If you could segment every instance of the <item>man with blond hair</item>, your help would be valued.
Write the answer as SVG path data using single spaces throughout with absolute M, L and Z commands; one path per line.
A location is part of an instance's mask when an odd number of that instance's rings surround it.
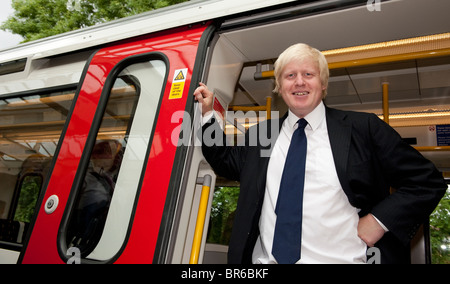
M 218 174 L 227 178 L 240 181 L 241 187 L 229 248 L 228 262 L 235 263 L 365 263 L 367 259 L 367 248 L 376 246 L 379 250 L 381 263 L 409 263 L 409 243 L 421 223 L 425 222 L 442 197 L 447 187 L 442 176 L 432 163 L 403 141 L 391 127 L 372 114 L 336 110 L 325 106 L 323 100 L 327 93 L 329 73 L 326 59 L 320 51 L 305 44 L 297 44 L 290 47 L 281 54 L 275 64 L 276 91 L 283 98 L 290 111 L 280 120 L 267 121 L 255 126 L 259 129 L 276 127 L 280 130 L 271 149 L 270 157 L 261 156 L 262 145 L 242 145 L 238 146 L 214 145 L 202 145 L 204 156 Z M 218 126 L 212 111 L 213 95 L 203 83 L 193 94 L 201 104 L 204 120 L 203 133 L 209 127 Z M 391 187 L 396 190 L 390 195 Z

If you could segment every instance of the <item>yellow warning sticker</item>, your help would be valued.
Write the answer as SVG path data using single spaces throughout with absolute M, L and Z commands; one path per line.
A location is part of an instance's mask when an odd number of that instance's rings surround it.
M 169 99 L 178 99 L 182 98 L 188 69 L 186 67 L 185 69 L 181 69 L 175 70 L 171 89 L 169 97 Z

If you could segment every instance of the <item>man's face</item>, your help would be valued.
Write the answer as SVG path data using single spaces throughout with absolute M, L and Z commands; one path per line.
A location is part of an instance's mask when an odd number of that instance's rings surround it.
M 282 73 L 280 85 L 281 84 L 280 93 L 285 102 L 293 113 L 299 117 L 302 118 L 314 110 L 320 103 L 322 99 L 323 91 L 327 88 L 322 85 L 320 78 L 320 71 L 317 63 L 310 59 L 306 59 L 302 61 L 292 61 L 286 65 Z

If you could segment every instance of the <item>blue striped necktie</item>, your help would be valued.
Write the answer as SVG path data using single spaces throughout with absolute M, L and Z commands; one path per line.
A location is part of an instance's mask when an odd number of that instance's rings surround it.
M 305 119 L 298 120 L 298 127 L 294 132 L 292 137 L 285 164 L 280 185 L 279 193 L 275 210 L 277 217 L 273 244 L 272 253 L 279 264 L 295 264 L 301 257 L 301 239 L 302 217 L 303 194 L 305 175 L 306 154 L 307 148 L 307 141 L 304 129 L 308 123 Z

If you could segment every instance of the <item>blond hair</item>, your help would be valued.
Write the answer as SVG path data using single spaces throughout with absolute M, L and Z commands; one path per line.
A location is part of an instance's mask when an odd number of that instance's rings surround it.
M 300 43 L 291 46 L 284 51 L 279 57 L 275 63 L 274 67 L 275 83 L 276 84 L 274 92 L 278 94 L 281 87 L 281 79 L 282 73 L 286 65 L 290 63 L 293 60 L 297 60 L 301 62 L 306 59 L 310 59 L 316 62 L 318 66 L 320 73 L 320 78 L 322 86 L 326 88 L 323 92 L 323 98 L 325 98 L 327 91 L 329 77 L 329 73 L 328 64 L 326 59 L 324 55 L 318 50 L 306 44 Z

